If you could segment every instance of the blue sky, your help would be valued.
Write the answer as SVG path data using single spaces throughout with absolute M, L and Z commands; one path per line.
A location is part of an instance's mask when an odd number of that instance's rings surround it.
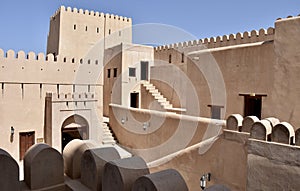
M 188 0 L 184 1 L 170 0 L 68 0 L 3 0 L 0 4 L 0 21 L 1 25 L 0 32 L 0 48 L 5 50 L 12 49 L 16 51 L 23 50 L 26 52 L 32 51 L 37 52 L 46 52 L 47 37 L 49 26 L 49 17 L 62 5 L 68 6 L 131 17 L 133 20 L 133 24 L 154 23 L 161 23 L 178 27 L 192 34 L 198 38 L 202 38 L 240 32 L 249 31 L 256 29 L 273 27 L 275 20 L 280 17 L 295 16 L 300 14 L 300 0 L 257 0 L 247 1 L 229 0 L 225 1 L 219 0 Z

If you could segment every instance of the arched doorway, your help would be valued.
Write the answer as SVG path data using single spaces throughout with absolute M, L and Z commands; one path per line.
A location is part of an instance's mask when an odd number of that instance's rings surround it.
M 85 140 L 89 138 L 89 133 L 88 135 L 89 130 L 89 126 L 87 120 L 81 116 L 79 115 L 73 115 L 69 117 L 63 122 L 61 130 L 62 152 L 64 148 L 71 140 L 78 139 Z

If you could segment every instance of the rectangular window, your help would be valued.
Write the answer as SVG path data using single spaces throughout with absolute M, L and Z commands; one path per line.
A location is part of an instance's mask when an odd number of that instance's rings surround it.
M 110 78 L 111 69 L 108 69 L 107 72 L 107 78 Z
M 225 107 L 223 106 L 213 105 L 209 105 L 207 106 L 211 108 L 211 118 L 214 119 L 221 119 L 221 109 Z
M 31 146 L 35 144 L 35 132 L 33 131 L 34 132 L 30 132 L 20 133 L 19 135 L 20 141 L 19 139 L 20 147 L 19 145 L 20 153 L 20 160 L 24 160 L 23 159 L 26 152 Z
M 129 77 L 136 77 L 136 68 L 129 68 Z
M 148 76 L 149 66 L 149 62 L 147 61 L 141 61 L 141 80 L 148 80 Z
M 113 77 L 117 77 L 117 68 L 114 68 L 113 71 Z

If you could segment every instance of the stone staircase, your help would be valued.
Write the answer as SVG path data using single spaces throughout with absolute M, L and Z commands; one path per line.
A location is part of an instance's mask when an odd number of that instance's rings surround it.
M 173 105 L 157 90 L 155 86 L 148 81 L 143 81 L 141 82 L 144 87 L 145 87 L 147 91 L 149 91 L 158 103 L 160 104 L 163 109 L 167 110 L 171 110 L 173 109 Z
M 102 140 L 103 145 L 115 145 L 117 143 L 112 133 L 112 132 L 109 127 L 107 123 L 105 122 L 102 123 L 103 133 L 103 142 Z

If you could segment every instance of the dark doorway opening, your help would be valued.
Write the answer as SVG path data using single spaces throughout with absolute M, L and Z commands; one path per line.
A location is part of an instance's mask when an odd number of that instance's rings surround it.
M 149 62 L 143 61 L 141 63 L 141 80 L 148 80 L 148 74 Z
M 249 116 L 255 116 L 261 119 L 262 105 L 262 96 L 257 96 L 245 95 L 244 98 L 244 117 Z
M 130 96 L 130 107 L 135 108 L 139 108 L 139 93 L 131 93 Z
M 61 138 L 62 144 L 62 151 L 69 142 L 75 139 L 85 140 L 89 138 L 88 135 L 88 128 L 89 130 L 88 122 L 82 117 L 78 115 L 74 115 L 72 116 L 71 116 L 65 120 L 62 126 Z

